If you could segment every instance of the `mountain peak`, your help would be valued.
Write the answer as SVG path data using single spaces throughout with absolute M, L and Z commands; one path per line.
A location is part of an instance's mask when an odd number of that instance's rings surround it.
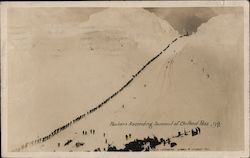
M 142 31 L 146 33 L 146 31 L 154 32 L 156 33 L 160 31 L 164 32 L 165 31 L 171 31 L 175 32 L 173 28 L 171 26 L 167 21 L 161 19 L 154 14 L 148 11 L 141 8 L 109 8 L 101 12 L 99 12 L 90 16 L 89 23 L 92 24 L 98 24 L 98 26 L 118 26 L 124 28 L 128 27 L 132 28 L 130 30 Z
M 120 32 L 125 37 L 138 42 L 138 48 L 142 48 L 143 50 L 147 50 L 151 52 L 156 51 L 155 48 L 159 48 L 161 49 L 174 38 L 175 38 L 179 35 L 177 31 L 173 29 L 171 25 L 167 21 L 163 20 L 154 14 L 144 9 L 140 8 L 109 8 L 99 12 L 91 15 L 88 21 L 83 24 L 85 32 L 97 32 L 95 31 L 104 32 L 111 30 L 115 30 Z

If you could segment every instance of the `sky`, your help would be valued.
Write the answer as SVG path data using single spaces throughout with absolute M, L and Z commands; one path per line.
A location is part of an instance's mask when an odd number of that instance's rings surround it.
M 211 18 L 218 15 L 223 14 L 233 13 L 238 14 L 243 13 L 243 10 L 240 8 L 229 8 L 231 7 L 223 8 L 206 8 L 198 7 L 200 8 L 194 7 L 187 8 L 189 7 L 185 8 L 181 8 L 183 9 L 177 8 L 144 8 L 147 10 L 155 14 L 161 18 L 169 22 L 175 30 L 177 30 L 180 34 L 184 34 L 187 32 L 191 33 L 197 31 L 197 29 L 201 24 L 206 22 Z

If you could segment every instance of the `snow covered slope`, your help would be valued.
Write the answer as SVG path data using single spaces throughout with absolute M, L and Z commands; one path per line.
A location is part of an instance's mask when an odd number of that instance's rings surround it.
M 9 147 L 12 149 L 29 140 L 46 135 L 53 129 L 61 126 L 70 120 L 100 103 L 105 98 L 110 95 L 119 88 L 148 60 L 164 48 L 166 44 L 179 35 L 167 22 L 142 9 L 107 9 L 92 15 L 89 20 L 82 23 L 52 23 L 53 19 L 45 22 L 35 27 L 31 27 L 24 25 L 17 26 L 15 22 L 9 22 L 13 25 L 9 31 L 9 67 L 9 102 L 11 106 L 9 106 L 9 138 L 10 142 Z M 21 11 L 16 14 L 22 17 L 28 17 L 33 16 Z M 31 18 L 29 23 L 37 23 L 38 18 Z M 42 11 L 35 14 L 43 17 L 44 13 Z M 103 23 L 108 20 L 109 22 Z
M 213 18 L 198 28 L 198 32 L 190 36 L 179 39 L 170 46 L 165 52 L 138 75 L 128 87 L 102 107 L 47 141 L 24 149 L 24 151 L 92 151 L 97 148 L 107 149 L 108 143 L 120 148 L 133 139 L 141 139 L 154 136 L 167 138 L 173 136 L 179 131 L 188 130 L 197 127 L 197 125 L 175 126 L 154 126 L 150 128 L 146 126 L 134 126 L 129 123 L 134 123 L 167 122 L 189 120 L 194 122 L 203 120 L 210 123 L 220 121 L 221 128 L 211 128 L 211 126 L 199 125 L 202 133 L 196 137 L 188 136 L 177 140 L 177 148 L 186 148 L 188 143 L 190 148 L 204 147 L 210 150 L 234 150 L 242 146 L 242 133 L 232 133 L 228 131 L 243 128 L 238 122 L 243 122 L 243 68 L 243 33 L 240 28 L 243 24 L 236 15 L 224 15 Z M 66 48 L 62 48 L 65 53 L 59 57 L 51 58 L 50 51 L 52 45 L 44 55 L 38 51 L 36 55 L 30 54 L 35 57 L 44 58 L 46 64 L 42 63 L 38 67 L 44 69 L 34 75 L 36 78 L 43 77 L 39 80 L 44 83 L 32 91 L 37 99 L 42 99 L 40 103 L 47 104 L 46 106 L 36 105 L 34 112 L 40 108 L 50 108 L 49 112 L 44 117 L 44 121 L 39 122 L 40 128 L 36 127 L 40 137 L 45 135 L 76 117 L 95 107 L 120 88 L 149 60 L 161 51 L 179 35 L 167 22 L 142 9 L 108 9 L 91 16 L 88 21 L 79 25 L 79 32 L 71 36 L 69 29 L 64 38 L 62 34 L 39 47 L 45 47 L 50 43 L 57 42 L 61 39 L 69 38 Z M 41 89 L 46 90 L 47 94 L 42 94 L 43 98 L 38 95 Z M 30 119 L 43 117 L 29 115 Z M 76 147 L 77 142 L 83 143 L 83 146 Z M 73 140 L 69 145 L 63 146 L 69 140 Z M 112 126 L 112 122 L 119 124 L 120 126 Z M 92 129 L 96 130 L 94 134 L 89 133 Z M 130 139 L 124 137 L 131 133 Z M 233 143 L 236 148 L 231 148 Z M 45 122 L 49 122 L 48 127 Z M 130 125 L 120 125 L 126 123 Z M 87 134 L 82 133 L 87 130 Z M 59 43 L 58 47 L 63 45 Z

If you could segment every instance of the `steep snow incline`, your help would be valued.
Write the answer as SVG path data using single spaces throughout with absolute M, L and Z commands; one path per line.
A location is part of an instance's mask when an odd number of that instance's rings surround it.
M 92 151 L 98 147 L 105 148 L 107 149 L 107 143 L 113 143 L 121 146 L 123 142 L 121 138 L 126 130 L 122 129 L 114 130 L 109 127 L 109 123 L 113 120 L 118 121 L 114 118 L 124 119 L 128 119 L 128 113 L 129 115 L 129 120 L 134 120 L 139 121 L 142 116 L 147 118 L 147 121 L 153 121 L 156 117 L 160 122 L 165 120 L 160 119 L 151 113 L 144 109 L 145 107 L 149 108 L 149 104 L 154 102 L 160 97 L 161 93 L 159 90 L 161 85 L 155 82 L 155 78 L 159 77 L 162 78 L 162 76 L 157 69 L 160 69 L 166 76 L 166 73 L 172 73 L 167 71 L 169 65 L 170 70 L 174 59 L 177 54 L 175 50 L 179 50 L 171 47 L 176 47 L 176 41 L 179 40 L 180 42 L 178 45 L 180 49 L 184 42 L 185 36 L 181 36 L 180 38 L 176 38 L 172 40 L 172 42 L 167 45 L 165 49 L 144 64 L 138 71 L 133 74 L 131 80 L 124 85 L 121 84 L 122 88 L 113 93 L 112 97 L 99 106 L 96 105 L 97 108 L 89 111 L 84 114 L 82 118 L 71 127 L 60 132 L 50 140 L 46 140 L 47 143 L 42 143 L 41 148 L 45 150 L 55 149 L 59 143 L 62 145 L 68 140 L 64 138 L 66 138 L 74 133 L 75 136 L 67 138 L 70 140 L 72 138 L 74 143 L 79 142 L 84 143 L 84 151 Z M 144 132 L 143 134 L 139 131 L 129 130 L 133 133 L 133 137 L 145 137 L 149 135 L 152 135 L 152 131 Z M 82 150 L 82 148 L 78 148 L 73 145 L 73 149 L 71 144 L 65 148 L 68 150 Z M 89 133 L 89 129 L 93 129 L 96 131 L 94 136 Z M 83 137 L 83 131 L 87 131 L 89 134 Z M 31 148 L 23 149 L 32 151 L 32 146 Z M 103 138 L 103 133 L 106 133 L 105 139 Z M 64 146 L 60 146 L 62 150 L 65 150 Z M 100 143 L 97 143 L 91 139 L 93 139 Z M 105 143 L 106 138 L 109 142 Z M 59 141 L 65 139 L 65 142 Z M 158 134 L 160 132 L 154 131 Z M 151 88 L 146 88 L 149 86 Z M 135 112 L 129 111 L 131 110 Z M 86 141 L 88 142 L 86 145 Z M 98 144 L 99 146 L 95 146 Z M 139 93 L 137 92 L 142 91 Z
M 207 148 L 211 150 L 236 150 L 242 146 L 243 133 L 231 133 L 243 127 L 237 122 L 243 122 L 243 91 L 243 34 L 240 30 L 243 25 L 237 16 L 231 15 L 225 15 L 212 18 L 201 26 L 196 34 L 182 38 L 173 43 L 165 52 L 138 75 L 128 87 L 102 107 L 49 140 L 43 143 L 24 149 L 24 151 L 92 151 L 97 148 L 106 149 L 109 143 L 121 148 L 126 143 L 134 139 L 141 139 L 148 136 L 167 137 L 174 135 L 178 131 L 189 130 L 196 126 L 154 126 L 154 128 L 133 126 L 111 126 L 111 122 L 119 123 L 142 122 L 166 122 L 187 120 L 194 121 L 200 120 L 221 122 L 221 128 L 214 128 L 201 126 L 202 132 L 199 136 L 182 138 L 177 143 L 177 148 Z M 82 109 L 77 111 L 79 115 L 86 112 L 97 105 L 120 88 L 125 83 L 150 59 L 166 46 L 168 42 L 174 40 L 175 32 L 159 34 L 157 39 L 154 38 L 159 30 L 171 30 L 171 26 L 164 29 L 148 24 L 149 33 L 145 32 L 145 38 L 140 38 L 148 28 L 136 30 L 134 35 L 132 29 L 143 22 L 132 21 L 134 15 L 147 24 L 148 18 L 152 20 L 154 16 L 140 9 L 129 10 L 124 9 L 118 10 L 108 9 L 101 13 L 91 16 L 89 21 L 80 27 L 87 28 L 82 34 L 81 41 L 87 45 L 92 42 L 93 48 L 83 48 L 82 50 L 92 54 L 79 59 L 78 66 L 82 65 L 82 69 L 92 70 L 93 62 L 103 66 L 108 65 L 107 69 L 99 67 L 89 75 L 89 80 L 83 80 L 92 85 L 85 89 L 95 88 L 91 96 L 84 90 L 83 85 L 79 85 L 81 89 L 75 88 L 70 92 L 79 91 L 78 95 L 86 98 L 76 101 Z M 121 36 L 127 45 L 126 49 L 106 47 L 108 45 L 113 45 Z M 105 21 L 101 15 L 114 19 L 112 25 Z M 152 43 L 152 47 L 146 47 L 148 41 L 159 39 L 159 42 Z M 73 119 L 75 115 L 70 114 L 70 118 L 64 113 L 67 118 L 66 122 Z M 131 139 L 126 140 L 125 135 L 131 133 Z M 107 45 L 97 45 L 96 40 L 100 43 L 107 42 Z M 84 143 L 83 146 L 77 147 L 76 142 Z M 136 23 L 127 28 L 129 21 Z M 124 19 L 125 22 L 118 23 L 114 21 Z M 69 140 L 73 140 L 69 145 L 63 146 Z M 95 129 L 95 134 L 89 133 L 91 129 Z M 111 13 L 117 11 L 117 18 Z M 76 115 L 76 107 L 71 107 Z M 138 15 L 144 15 L 145 21 Z M 110 32 L 114 34 L 109 38 Z M 157 27 L 155 34 L 152 32 Z M 111 55 L 117 57 L 111 59 Z M 86 130 L 88 134 L 82 134 Z M 170 26 L 166 24 L 160 26 Z M 101 40 L 96 37 L 101 36 Z M 98 87 L 98 83 L 103 84 Z M 158 19 L 161 23 L 165 23 Z
M 60 127 L 73 118 L 78 116 L 97 105 L 127 82 L 134 73 L 143 65 L 165 47 L 173 39 L 178 36 L 177 32 L 173 30 L 171 26 L 154 15 L 142 9 L 108 9 L 91 16 L 89 20 L 78 24 L 73 23 L 63 24 L 44 23 L 34 28 L 18 27 L 12 27 L 9 31 L 9 57 L 10 61 L 9 82 L 9 102 L 11 106 L 8 111 L 10 124 L 9 129 L 9 148 L 12 149 L 29 140 L 47 135 L 50 131 L 56 127 Z M 105 26 L 101 19 L 106 19 L 110 19 L 109 26 Z M 112 16 L 108 17 L 109 12 L 113 12 Z M 30 16 L 24 13 L 23 17 Z M 112 20 L 115 15 L 117 20 Z M 115 23 L 119 18 L 119 23 Z M 22 11 L 17 13 L 21 15 Z

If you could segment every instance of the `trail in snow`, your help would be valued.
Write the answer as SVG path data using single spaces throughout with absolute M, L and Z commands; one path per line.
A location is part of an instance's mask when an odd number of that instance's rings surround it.
M 42 143 L 50 139 L 56 135 L 63 131 L 69 127 L 85 117 L 94 112 L 105 104 L 109 102 L 110 100 L 116 96 L 121 92 L 129 85 L 130 85 L 135 78 L 147 67 L 154 61 L 158 58 L 174 43 L 180 38 L 187 36 L 189 36 L 188 32 L 186 35 L 182 35 L 176 38 L 169 44 L 168 44 L 166 48 L 165 48 L 159 53 L 151 59 L 140 69 L 135 73 L 129 81 L 118 90 L 110 96 L 97 106 L 89 110 L 88 112 L 81 115 L 72 120 L 63 126 L 56 129 L 48 135 L 37 139 L 26 143 L 22 145 L 18 148 L 13 150 L 15 152 L 17 152 L 22 150 L 28 147 L 33 145 Z

